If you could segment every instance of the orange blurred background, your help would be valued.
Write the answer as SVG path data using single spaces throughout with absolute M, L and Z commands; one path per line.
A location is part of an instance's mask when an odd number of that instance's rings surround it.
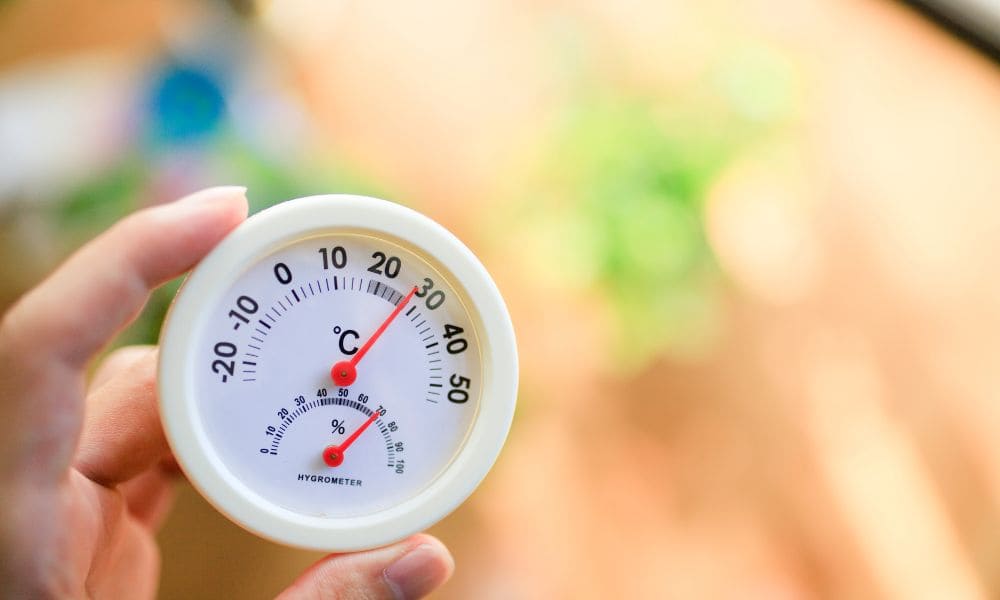
M 522 373 L 518 412 L 501 460 L 471 499 L 431 531 L 453 549 L 458 569 L 438 598 L 982 598 L 1000 596 L 1000 286 L 992 260 L 1000 254 L 1000 70 L 900 3 L 855 0 L 770 0 L 403 3 L 291 0 L 257 3 L 39 1 L 0 2 L 0 201 L 0 307 L 9 304 L 84 240 L 127 211 L 210 184 L 247 182 L 255 208 L 310 192 L 373 191 L 417 208 L 453 230 L 482 258 L 508 301 L 518 337 Z M 277 546 L 244 533 L 182 483 L 177 507 L 161 532 L 164 598 L 266 598 L 278 592 L 319 555 Z M 213 75 L 223 112 L 179 129 L 148 93 L 178 63 Z M 169 291 L 121 341 L 154 339 Z

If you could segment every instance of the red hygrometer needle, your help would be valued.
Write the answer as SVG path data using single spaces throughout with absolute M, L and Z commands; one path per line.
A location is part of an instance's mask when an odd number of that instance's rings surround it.
M 339 445 L 331 445 L 326 447 L 323 452 L 323 459 L 326 464 L 331 467 L 336 467 L 342 464 L 344 459 L 344 453 L 356 440 L 380 415 L 380 411 L 376 410 L 372 414 L 361 426 Z
M 398 303 L 393 311 L 371 336 L 350 359 L 338 362 L 331 368 L 331 377 L 336 385 L 342 387 L 350 386 L 355 380 L 357 375 L 356 366 L 375 342 L 383 333 L 403 309 L 416 292 L 418 287 L 414 286 L 406 296 Z

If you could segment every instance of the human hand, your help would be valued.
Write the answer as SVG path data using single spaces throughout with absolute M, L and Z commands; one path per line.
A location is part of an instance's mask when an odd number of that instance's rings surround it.
M 171 459 L 156 405 L 156 352 L 154 348 L 125 348 L 109 355 L 87 386 L 86 373 L 89 362 L 139 311 L 153 288 L 189 269 L 247 216 L 247 205 L 243 188 L 228 187 L 205 190 L 174 203 L 144 210 L 128 217 L 76 253 L 40 285 L 25 295 L 0 321 L 0 597 L 85 597 L 138 598 L 155 596 L 159 569 L 159 555 L 154 536 L 171 503 Z M 418 535 L 383 549 L 325 557 L 300 576 L 280 597 L 285 598 L 418 598 L 439 586 L 452 574 L 453 562 L 445 546 L 430 536 Z

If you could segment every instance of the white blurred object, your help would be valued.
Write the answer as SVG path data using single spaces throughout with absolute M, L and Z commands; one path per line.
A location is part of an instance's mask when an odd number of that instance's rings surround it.
M 53 62 L 27 64 L 0 77 L 0 205 L 14 198 L 42 200 L 58 196 L 114 162 L 134 134 L 137 82 L 141 64 L 118 56 L 96 54 Z

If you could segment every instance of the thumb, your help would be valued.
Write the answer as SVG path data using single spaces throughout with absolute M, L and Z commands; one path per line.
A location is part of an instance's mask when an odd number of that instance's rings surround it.
M 450 553 L 440 541 L 428 535 L 419 534 L 387 547 L 361 552 L 328 556 L 312 566 L 279 596 L 279 600 L 297 600 L 322 598 L 408 600 L 422 598 L 443 584 L 452 574 L 454 563 Z

